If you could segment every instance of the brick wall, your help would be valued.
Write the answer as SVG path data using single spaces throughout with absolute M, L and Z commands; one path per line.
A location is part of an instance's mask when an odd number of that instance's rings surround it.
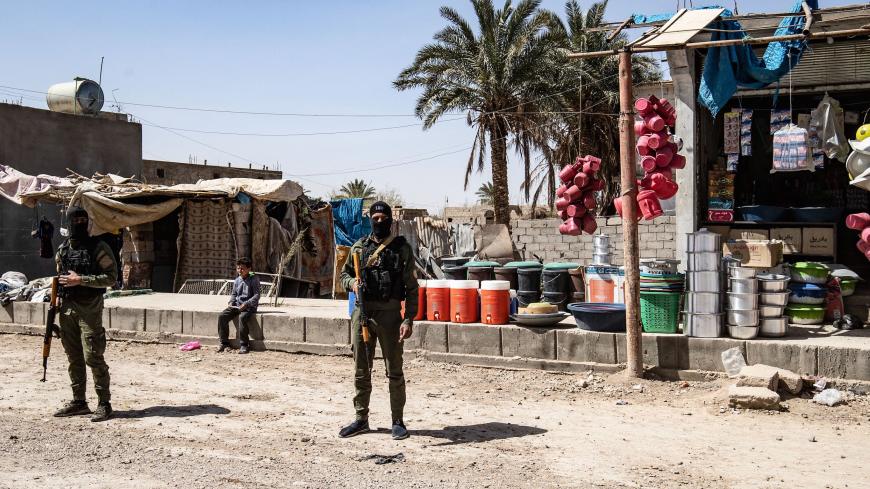
M 591 235 L 584 234 L 580 236 L 564 236 L 559 233 L 558 228 L 560 221 L 556 219 L 540 219 L 536 220 L 516 220 L 512 222 L 512 238 L 521 255 L 532 259 L 534 254 L 546 262 L 555 261 L 575 261 L 585 264 L 591 262 L 593 245 Z M 639 226 L 639 246 L 641 258 L 675 258 L 676 216 L 664 216 L 651 221 L 640 221 Z M 615 264 L 623 265 L 622 241 L 623 237 L 622 221 L 619 217 L 597 218 L 598 232 L 609 235 Z

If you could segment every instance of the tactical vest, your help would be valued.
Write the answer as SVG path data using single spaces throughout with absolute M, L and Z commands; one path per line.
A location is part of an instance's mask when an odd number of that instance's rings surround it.
M 403 275 L 406 264 L 401 257 L 400 251 L 406 240 L 402 237 L 396 237 L 378 256 L 371 267 L 365 267 L 363 271 L 365 286 L 364 299 L 372 301 L 387 301 L 391 299 L 404 300 L 406 296 L 405 284 Z M 366 238 L 362 247 L 361 263 L 365 265 L 370 257 L 381 245 L 370 238 Z
M 96 259 L 96 250 L 99 240 L 94 238 L 90 238 L 81 243 L 78 243 L 79 247 L 73 248 L 71 243 L 68 239 L 60 248 L 61 268 L 61 273 L 66 274 L 72 271 L 80 275 L 98 275 L 103 271 L 99 269 Z M 97 296 L 101 296 L 106 292 L 106 288 L 96 288 L 81 285 L 73 287 L 67 288 L 62 288 L 61 297 L 72 299 L 90 299 Z

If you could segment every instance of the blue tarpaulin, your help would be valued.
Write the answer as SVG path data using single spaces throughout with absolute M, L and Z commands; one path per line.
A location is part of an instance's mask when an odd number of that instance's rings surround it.
M 331 201 L 333 212 L 334 226 L 336 245 L 352 246 L 359 239 L 371 233 L 371 226 L 370 219 L 362 214 L 363 199 L 355 198 L 357 199 L 346 199 Z
M 759 89 L 777 81 L 791 70 L 799 61 L 806 47 L 805 40 L 793 40 L 776 42 L 769 44 L 762 59 L 758 58 L 750 45 L 736 45 L 712 48 L 708 50 L 699 88 L 698 101 L 709 109 L 714 118 L 736 91 L 738 86 Z M 746 36 L 740 24 L 733 20 L 724 20 L 711 26 L 721 31 L 713 32 L 712 40 L 741 39 Z M 803 30 L 805 19 L 803 15 L 785 17 L 774 34 L 775 36 L 798 34 Z M 790 12 L 797 13 L 802 11 L 801 1 L 797 0 Z M 814 10 L 818 8 L 818 0 L 807 0 L 808 6 Z
M 632 22 L 635 24 L 640 24 L 669 21 L 676 13 L 662 13 L 660 14 L 654 14 L 650 15 L 640 14 L 632 14 Z M 712 5 L 708 6 L 703 6 L 691 9 L 693 10 L 710 9 L 715 9 L 724 8 L 717 5 Z M 729 9 L 725 8 L 725 10 L 721 15 L 723 17 L 731 17 L 732 13 Z

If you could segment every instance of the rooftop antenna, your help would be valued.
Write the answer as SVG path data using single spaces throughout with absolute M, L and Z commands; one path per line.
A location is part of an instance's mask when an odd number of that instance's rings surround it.
M 103 66 L 104 60 L 104 56 L 102 56 L 101 59 L 99 75 L 98 84 L 101 85 L 102 85 L 101 79 L 102 79 Z

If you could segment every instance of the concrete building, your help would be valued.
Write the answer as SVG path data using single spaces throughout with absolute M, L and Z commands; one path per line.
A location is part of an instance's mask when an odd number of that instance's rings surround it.
M 68 175 L 70 170 L 89 176 L 96 172 L 110 172 L 126 176 L 137 175 L 141 169 L 142 131 L 140 124 L 128 122 L 126 116 L 118 117 L 115 113 L 97 117 L 68 114 L 10 104 L 0 104 L 0 162 L 28 174 Z M 19 271 L 31 278 L 49 275 L 54 272 L 54 260 L 39 257 L 39 241 L 30 236 L 40 217 L 47 217 L 56 227 L 54 246 L 60 242 L 59 228 L 63 224 L 60 207 L 39 205 L 36 209 L 30 209 L 0 198 L 0 271 Z
M 282 179 L 282 172 L 263 168 L 240 167 L 185 163 L 143 159 L 141 165 L 141 181 L 152 184 L 169 185 L 195 183 L 200 180 L 207 180 L 221 178 Z

